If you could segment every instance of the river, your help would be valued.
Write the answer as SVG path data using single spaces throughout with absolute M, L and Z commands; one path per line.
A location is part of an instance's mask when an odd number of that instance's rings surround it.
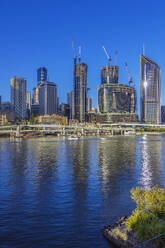
M 105 139 L 97 138 L 83 138 L 76 141 L 53 137 L 47 137 L 12 140 L 5 138 L 0 138 L 0 248 L 50 248 L 106 248 L 113 247 L 104 238 L 100 232 L 103 227 L 112 223 L 122 216 L 130 214 L 135 206 L 134 202 L 130 199 L 130 188 L 138 186 L 149 188 L 156 184 L 161 186 L 165 186 L 165 135 L 145 135 L 141 136 L 113 136 Z

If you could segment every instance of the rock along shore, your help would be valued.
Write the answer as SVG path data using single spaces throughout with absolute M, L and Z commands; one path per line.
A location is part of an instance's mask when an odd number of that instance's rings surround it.
M 158 242 L 151 242 L 147 245 L 145 246 L 142 244 L 139 243 L 143 243 L 137 239 L 135 232 L 131 231 L 128 230 L 126 224 L 127 216 L 120 218 L 117 222 L 113 224 L 103 228 L 102 233 L 105 238 L 111 243 L 115 245 L 116 247 L 121 248 L 133 248 L 136 246 L 139 248 L 159 248 L 160 243 Z

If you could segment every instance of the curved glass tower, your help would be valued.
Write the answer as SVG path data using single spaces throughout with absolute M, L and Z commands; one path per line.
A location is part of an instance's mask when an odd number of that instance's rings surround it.
M 160 119 L 161 95 L 161 86 L 160 67 L 154 62 L 148 58 L 141 54 L 140 59 L 140 95 L 141 115 L 141 121 L 147 123 L 153 123 L 158 124 L 162 121 Z

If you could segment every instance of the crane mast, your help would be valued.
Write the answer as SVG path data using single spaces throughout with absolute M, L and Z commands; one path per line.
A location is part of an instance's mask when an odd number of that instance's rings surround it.
M 76 64 L 77 58 L 74 44 L 74 40 L 72 38 L 72 44 L 73 54 L 74 60 L 74 64 Z
M 81 45 L 78 46 L 79 52 L 79 64 L 81 60 Z

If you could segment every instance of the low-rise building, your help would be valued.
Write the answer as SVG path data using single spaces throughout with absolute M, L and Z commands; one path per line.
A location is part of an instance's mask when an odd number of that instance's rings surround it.
M 41 115 L 37 117 L 36 117 L 39 124 L 52 124 L 63 125 L 67 125 L 68 123 L 68 118 L 66 116 L 62 116 L 54 114 L 52 115 Z

